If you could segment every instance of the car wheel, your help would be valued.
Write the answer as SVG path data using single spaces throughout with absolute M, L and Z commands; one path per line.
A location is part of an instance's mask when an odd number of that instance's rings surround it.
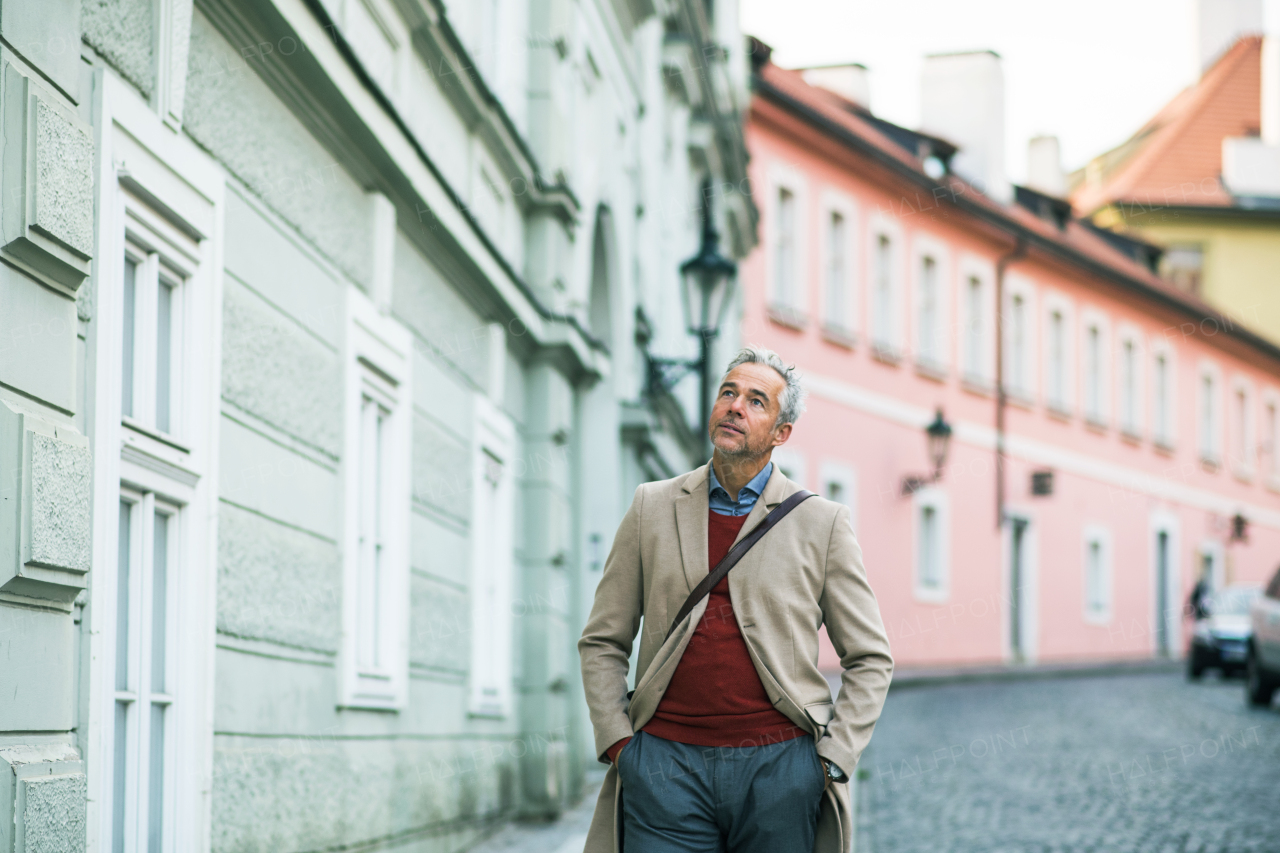
M 1187 665 L 1187 677 L 1191 680 L 1199 680 L 1203 675 L 1206 668 L 1199 653 L 1193 648 L 1188 656 Z
M 1269 706 L 1276 689 L 1276 685 L 1267 672 L 1263 669 L 1258 661 L 1255 653 L 1251 648 L 1246 663 L 1246 697 L 1249 705 L 1257 707 L 1265 707 Z

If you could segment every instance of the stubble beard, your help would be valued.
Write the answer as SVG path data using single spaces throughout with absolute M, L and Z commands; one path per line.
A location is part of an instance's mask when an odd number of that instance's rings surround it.
M 758 447 L 752 445 L 750 434 L 744 433 L 744 440 L 741 446 L 734 448 L 725 448 L 713 440 L 713 445 L 723 461 L 735 467 L 741 465 L 746 467 L 766 454 L 770 449 L 769 436 L 765 436 L 760 442 Z

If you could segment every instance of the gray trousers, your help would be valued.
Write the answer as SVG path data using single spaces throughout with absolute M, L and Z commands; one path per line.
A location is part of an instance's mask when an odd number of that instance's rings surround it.
M 824 771 L 811 735 L 759 746 L 729 747 L 704 747 L 673 742 L 641 731 L 617 755 L 617 770 L 621 785 L 622 853 L 812 853 L 824 782 Z

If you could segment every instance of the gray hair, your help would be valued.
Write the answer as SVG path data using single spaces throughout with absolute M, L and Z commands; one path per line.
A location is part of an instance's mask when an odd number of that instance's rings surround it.
M 757 345 L 750 345 L 741 349 L 729 364 L 725 372 L 725 377 L 735 368 L 744 364 L 762 364 L 775 370 L 787 382 L 779 399 L 780 410 L 774 427 L 786 424 L 794 424 L 805 411 L 805 399 L 806 393 L 800 383 L 800 377 L 794 366 L 787 366 L 777 353 Z

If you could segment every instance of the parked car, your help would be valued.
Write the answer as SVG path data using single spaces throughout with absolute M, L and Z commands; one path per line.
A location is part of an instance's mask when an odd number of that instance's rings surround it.
M 1250 605 L 1262 592 L 1257 586 L 1232 585 L 1216 591 L 1204 597 L 1195 626 L 1187 661 L 1188 678 L 1199 679 L 1207 669 L 1217 668 L 1226 676 L 1245 669 L 1250 632 Z
M 1275 692 L 1280 686 L 1280 568 L 1266 587 L 1265 593 L 1254 600 L 1250 608 L 1250 617 L 1252 632 L 1247 651 L 1246 668 L 1246 697 L 1249 705 L 1268 707 Z

